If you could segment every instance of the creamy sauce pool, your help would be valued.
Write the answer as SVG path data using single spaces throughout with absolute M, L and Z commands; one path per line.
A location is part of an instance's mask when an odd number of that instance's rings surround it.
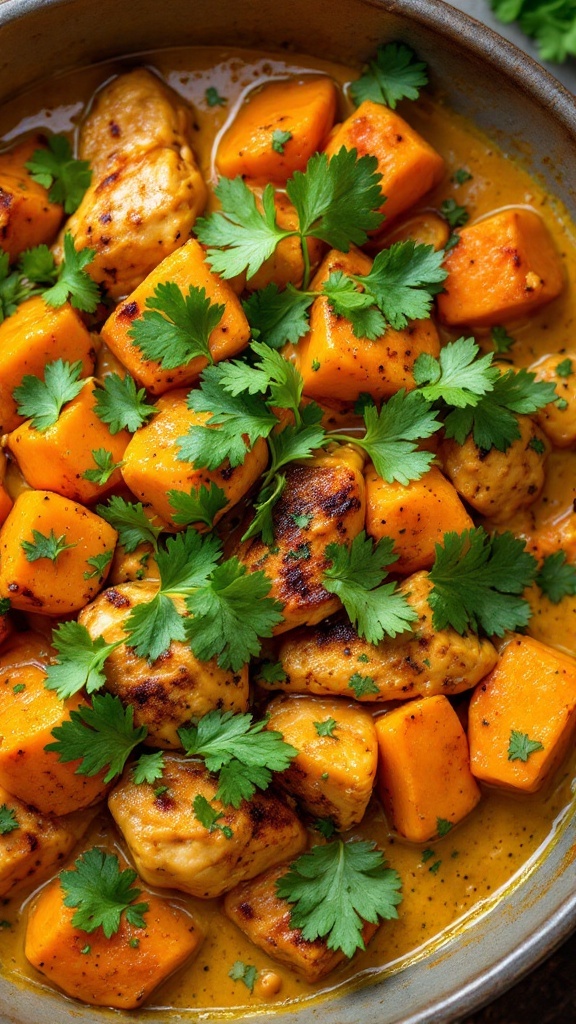
M 350 836 L 374 839 L 403 879 L 403 897 L 398 920 L 384 923 L 366 952 L 358 955 L 351 966 L 339 969 L 318 986 L 312 986 L 259 951 L 219 910 L 219 901 L 202 901 L 175 893 L 175 901 L 205 922 L 209 932 L 196 960 L 157 990 L 148 1007 L 238 1008 L 281 1005 L 287 1001 L 312 997 L 351 984 L 370 973 L 398 968 L 446 937 L 471 914 L 488 907 L 501 891 L 537 862 L 543 851 L 565 825 L 570 810 L 571 783 L 576 771 L 576 754 L 572 755 L 538 795 L 522 798 L 487 789 L 474 813 L 442 839 L 419 848 L 391 836 L 379 805 L 374 800 L 362 824 Z M 563 352 L 573 340 L 576 300 L 568 281 L 576 279 L 576 239 L 574 228 L 559 205 L 523 170 L 509 160 L 468 123 L 427 97 L 399 111 L 445 158 L 448 166 L 447 177 L 415 210 L 437 207 L 449 195 L 468 208 L 471 222 L 508 205 L 531 205 L 543 215 L 564 261 L 567 282 L 562 297 L 513 328 L 515 365 L 528 365 L 550 353 Z M 303 71 L 328 73 L 344 87 L 351 77 L 349 70 L 329 62 L 212 48 L 185 48 L 146 55 L 138 61 L 158 70 L 174 90 L 195 106 L 194 147 L 207 182 L 212 180 L 213 155 L 218 136 L 248 88 L 261 81 Z M 112 62 L 49 81 L 0 112 L 0 136 L 7 145 L 24 132 L 40 129 L 75 134 L 89 98 L 106 80 L 127 67 L 127 62 Z M 509 526 L 529 540 L 536 531 L 558 535 L 570 561 L 576 560 L 576 452 L 554 452 L 548 462 L 546 488 L 537 503 Z M 19 897 L 0 906 L 0 962 L 14 983 L 42 985 L 23 955 L 27 899 Z M 535 594 L 532 598 L 534 614 L 529 631 L 536 638 L 576 655 L 576 596 L 555 605 Z M 266 998 L 258 981 L 251 996 L 243 983 L 231 981 L 227 973 L 236 959 L 254 965 L 263 977 L 266 971 L 276 971 L 282 984 L 276 996 Z M 106 816 L 97 818 L 75 854 L 98 843 L 122 852 L 122 841 Z M 448 178 L 459 166 L 469 170 L 473 179 L 455 190 Z M 228 101 L 226 107 L 208 107 L 204 93 L 211 85 Z M 21 485 L 18 475 L 9 471 L 7 485 L 15 493 Z M 477 340 L 491 350 L 489 335 L 477 334 Z M 344 99 L 341 114 L 349 111 Z

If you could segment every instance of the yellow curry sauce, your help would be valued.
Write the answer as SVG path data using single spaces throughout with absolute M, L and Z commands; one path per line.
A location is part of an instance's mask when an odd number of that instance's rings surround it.
M 417 954 L 446 930 L 491 899 L 534 859 L 567 819 L 576 760 L 573 754 L 539 794 L 524 798 L 485 789 L 479 807 L 445 837 L 418 847 L 391 836 L 379 804 L 373 799 L 364 821 L 350 835 L 375 840 L 404 882 L 398 921 L 384 922 L 366 952 L 358 954 L 351 965 L 337 970 L 318 986 L 312 986 L 259 951 L 219 910 L 219 901 L 204 901 L 175 894 L 176 903 L 189 907 L 207 926 L 207 937 L 193 963 L 162 985 L 153 995 L 148 1005 L 161 1007 L 228 1008 L 270 1006 L 332 990 L 361 973 L 396 966 Z M 576 236 L 562 209 L 519 167 L 507 159 L 476 130 L 426 95 L 400 112 L 446 158 L 446 179 L 414 209 L 438 208 L 441 201 L 452 194 L 469 209 L 471 221 L 509 205 L 529 205 L 542 213 L 564 260 L 566 286 L 561 297 L 515 328 L 514 363 L 525 366 L 550 353 L 562 352 L 573 339 L 576 299 L 568 281 L 576 278 Z M 144 56 L 142 63 L 159 70 L 171 87 L 195 106 L 194 145 L 206 181 L 213 180 L 213 154 L 218 135 L 248 88 L 271 77 L 281 77 L 301 68 L 328 73 L 344 86 L 351 76 L 346 68 L 294 56 L 287 59 L 253 53 L 191 48 Z M 0 135 L 7 144 L 23 133 L 37 129 L 74 132 L 95 89 L 127 65 L 114 62 L 53 80 L 0 112 Z M 576 496 L 576 452 L 555 452 L 549 458 L 545 491 L 528 513 L 520 514 L 509 527 L 530 537 L 535 530 L 562 529 L 562 544 L 571 562 L 576 558 L 576 520 L 572 505 Z M 0 961 L 11 980 L 44 984 L 23 957 L 23 938 L 27 899 L 17 898 L 0 907 Z M 567 597 L 554 606 L 534 589 L 534 616 L 528 632 L 539 639 L 576 656 L 576 630 L 570 629 L 576 615 L 576 597 Z M 76 852 L 98 844 L 122 851 L 122 840 L 107 816 L 98 817 Z M 240 981 L 233 982 L 227 974 L 236 959 L 255 965 L 260 974 L 252 995 Z M 473 178 L 454 191 L 448 178 L 459 167 L 467 167 Z M 229 101 L 225 107 L 208 107 L 203 96 L 210 85 Z M 23 483 L 12 465 L 7 474 L 8 489 L 15 495 Z M 477 340 L 491 350 L 489 332 L 477 332 Z M 281 980 L 265 990 L 269 970 Z M 443 341 L 458 336 L 444 332 Z

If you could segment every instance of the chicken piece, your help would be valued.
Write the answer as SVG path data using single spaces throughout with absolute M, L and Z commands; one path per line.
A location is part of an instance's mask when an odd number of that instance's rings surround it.
M 533 365 L 530 369 L 536 374 L 536 380 L 555 383 L 558 401 L 549 403 L 534 416 L 536 420 L 551 442 L 558 448 L 573 447 L 576 442 L 576 353 L 564 353 L 551 355 Z
M 216 658 L 202 662 L 194 656 L 188 644 L 174 640 L 168 650 L 152 663 L 136 654 L 134 649 L 123 644 L 109 655 L 105 664 L 108 690 L 134 709 L 134 722 L 136 726 L 146 725 L 148 729 L 147 743 L 164 748 L 182 748 L 177 733 L 179 728 L 214 709 L 226 711 L 245 711 L 248 705 L 248 669 L 246 665 L 237 673 L 219 668 Z M 158 584 L 153 581 L 136 581 L 105 590 L 79 615 L 79 622 L 86 627 L 94 640 L 102 636 L 106 642 L 114 642 L 123 637 L 125 622 L 135 607 L 152 600 L 158 589 Z M 185 614 L 184 600 L 175 599 L 179 613 Z
M 471 634 L 460 636 L 454 629 L 434 630 L 432 623 L 432 612 L 427 599 L 433 586 L 426 572 L 418 572 L 405 580 L 399 588 L 419 616 L 412 630 L 374 645 L 359 637 L 350 623 L 336 620 L 313 630 L 298 630 L 282 641 L 278 654 L 287 679 L 270 684 L 271 688 L 296 693 L 344 695 L 363 701 L 385 701 L 430 696 L 442 693 L 449 696 L 473 687 L 493 668 L 497 660 L 497 652 L 489 641 Z
M 319 938 L 312 942 L 304 939 L 300 929 L 293 929 L 290 924 L 291 906 L 276 893 L 276 883 L 287 872 L 289 865 L 284 864 L 267 871 L 251 881 L 240 884 L 227 895 L 224 902 L 225 913 L 250 940 L 276 961 L 286 964 L 303 975 L 307 982 L 313 983 L 324 977 L 347 959 L 343 951 L 329 949 L 325 939 Z M 365 922 L 362 936 L 366 945 L 380 925 Z
M 74 236 L 76 248 L 90 247 L 96 250 L 95 258 L 88 270 L 94 280 L 104 285 L 112 298 L 117 299 L 133 291 L 158 263 L 185 242 L 197 217 L 206 204 L 207 190 L 197 165 L 190 141 L 190 112 L 155 75 L 141 68 L 117 77 L 99 93 L 82 129 L 80 151 L 82 157 L 91 161 L 93 172 L 92 182 L 78 209 L 67 222 L 66 228 Z
M 215 797 L 219 782 L 198 762 L 172 754 L 166 756 L 161 785 L 168 788 L 159 795 L 155 795 L 155 787 L 146 783 L 135 785 L 129 770 L 109 796 L 110 811 L 123 835 L 140 874 L 145 881 L 161 888 L 175 888 L 201 898 L 216 897 L 266 869 L 298 855 L 306 847 L 306 830 L 292 810 L 273 794 L 257 792 L 250 801 L 243 801 L 239 809 L 222 805 Z M 193 805 L 197 796 L 203 796 L 222 817 L 210 831 L 195 815 Z M 223 828 L 232 830 L 232 835 L 224 834 Z
M 477 446 L 471 433 L 462 446 L 452 439 L 446 439 L 440 446 L 439 455 L 445 475 L 451 480 L 459 494 L 478 512 L 496 522 L 505 521 L 521 509 L 529 507 L 538 497 L 544 485 L 545 477 L 545 461 L 549 451 L 549 446 L 545 434 L 529 416 L 517 416 L 521 435 L 504 453 L 492 447 L 488 453 Z
M 10 814 L 10 830 L 0 833 L 0 896 L 10 898 L 24 887 L 36 886 L 52 874 L 55 868 L 61 864 L 86 830 L 93 816 L 93 812 L 87 811 L 77 812 L 61 818 L 50 815 L 41 814 L 33 807 L 10 795 L 4 788 L 0 786 L 0 808 Z
M 338 831 L 345 831 L 362 820 L 371 796 L 377 768 L 378 750 L 376 731 L 372 717 L 369 712 L 355 704 L 338 699 L 301 696 L 278 696 L 267 706 L 266 713 L 269 717 L 267 728 L 281 732 L 285 740 L 299 751 L 287 770 L 277 776 L 278 784 L 297 799 L 304 809 L 312 816 L 332 819 Z
M 286 487 L 273 512 L 274 532 L 274 548 L 265 544 L 260 535 L 240 543 L 226 553 L 238 557 L 250 571 L 263 570 L 272 582 L 270 596 L 282 602 L 284 619 L 274 631 L 279 633 L 303 624 L 314 625 L 341 607 L 339 599 L 322 586 L 322 572 L 331 565 L 324 552 L 330 543 L 350 543 L 363 528 L 365 512 L 364 480 L 362 474 L 363 456 L 351 446 L 341 446 L 333 454 L 317 456 L 304 464 L 291 463 L 286 472 Z

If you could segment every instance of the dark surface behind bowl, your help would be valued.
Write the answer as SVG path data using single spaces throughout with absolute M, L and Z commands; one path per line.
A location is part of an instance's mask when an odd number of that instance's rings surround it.
M 576 198 L 572 170 L 576 163 L 576 105 L 572 97 L 516 49 L 441 2 L 418 0 L 294 0 L 282 5 L 273 0 L 139 0 L 137 5 L 110 0 L 5 0 L 0 3 L 0 102 L 52 73 L 108 57 L 155 48 L 191 44 L 224 44 L 261 46 L 268 49 L 284 47 L 359 66 L 381 41 L 401 39 L 410 44 L 431 67 L 431 85 L 437 94 L 449 98 L 452 108 L 472 119 L 512 155 L 529 164 L 576 217 Z M 576 923 L 576 895 L 573 882 L 576 821 L 574 815 L 544 861 L 489 912 L 423 959 L 388 977 L 382 984 L 345 993 L 335 1001 L 307 1005 L 287 1017 L 292 1024 L 439 1024 L 459 1019 L 500 992 L 555 948 Z M 20 989 L 0 979 L 0 1021 L 22 1024 L 135 1020 L 133 1016 L 78 1006 L 52 993 Z M 163 1014 L 142 1012 L 139 1020 L 160 1021 Z M 260 1021 L 280 1019 L 267 1013 L 258 1015 Z M 185 1019 L 180 1013 L 170 1016 L 171 1021 Z

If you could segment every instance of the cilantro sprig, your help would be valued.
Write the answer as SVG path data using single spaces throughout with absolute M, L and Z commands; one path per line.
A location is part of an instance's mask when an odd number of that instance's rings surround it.
M 66 214 L 72 214 L 78 208 L 91 181 L 92 176 L 89 162 L 75 158 L 69 140 L 63 135 L 53 135 L 48 138 L 48 149 L 36 149 L 25 166 L 33 180 L 49 190 L 48 197 L 51 202 L 61 204 Z
M 359 79 L 350 84 L 350 95 L 357 106 L 366 100 L 384 104 L 392 109 L 396 108 L 398 102 L 404 99 L 416 100 L 422 87 L 427 84 L 428 78 L 425 63 L 419 62 L 413 51 L 404 44 L 391 43 L 378 47 L 375 58 L 368 63 Z
M 536 582 L 542 593 L 554 604 L 559 604 L 564 597 L 576 595 L 576 565 L 567 562 L 566 551 L 560 550 L 545 557 L 538 571 Z
M 536 374 L 522 368 L 518 370 L 510 369 L 494 380 L 492 389 L 484 394 L 476 404 L 469 404 L 464 408 L 455 408 L 446 415 L 444 423 L 446 436 L 455 439 L 461 446 L 471 433 L 478 448 L 488 451 L 493 447 L 502 452 L 506 451 L 514 441 L 522 436 L 516 416 L 523 414 L 530 415 L 543 408 L 557 397 L 554 383 L 536 380 Z
M 74 870 L 62 871 L 59 877 L 66 907 L 77 908 L 71 922 L 73 926 L 89 934 L 101 927 L 105 937 L 109 939 L 119 930 L 123 914 L 128 924 L 138 928 L 146 928 L 145 914 L 150 910 L 147 902 L 134 903 L 143 891 L 133 886 L 138 874 L 132 869 L 121 870 L 118 857 L 94 847 L 80 856 L 74 863 Z
M 544 749 L 543 745 L 540 741 L 529 738 L 528 734 L 512 729 L 509 741 L 507 756 L 509 761 L 519 760 L 523 762 L 527 762 L 531 754 Z
M 59 359 L 46 364 L 44 371 L 44 379 L 28 374 L 23 377 L 20 385 L 14 389 L 13 396 L 17 404 L 18 414 L 30 419 L 30 426 L 40 432 L 44 432 L 58 420 L 64 406 L 78 396 L 85 384 L 85 380 L 81 379 L 82 365 L 80 359 L 72 364 Z
M 96 387 L 94 393 L 95 400 L 94 410 L 99 419 L 108 426 L 111 434 L 115 434 L 125 429 L 133 433 L 149 420 L 156 411 L 156 407 L 145 402 L 146 392 L 143 388 L 137 389 L 134 379 L 127 372 L 123 377 L 115 373 L 111 373 L 106 376 L 102 384 Z
M 0 836 L 4 836 L 16 830 L 20 827 L 14 809 L 7 806 L 7 804 L 2 804 L 0 807 Z
M 168 281 L 157 285 L 152 296 L 147 296 L 145 312 L 134 320 L 128 332 L 134 346 L 140 349 L 144 358 L 158 362 L 163 371 L 185 366 L 197 357 L 204 357 L 209 363 L 213 362 L 209 344 L 211 334 L 219 324 L 225 311 L 224 305 L 213 303 L 207 295 L 205 289 L 190 285 L 185 295 L 174 281 Z
M 492 8 L 499 19 L 505 24 L 517 20 L 525 33 L 536 40 L 541 59 L 562 63 L 570 56 L 576 56 L 576 14 L 572 0 L 490 0 Z
M 119 544 L 124 547 L 126 553 L 132 553 L 140 544 L 150 544 L 156 552 L 158 545 L 158 539 L 162 531 L 162 527 L 156 526 L 147 516 L 141 503 L 132 503 L 121 497 L 114 495 L 108 501 L 106 505 L 100 504 L 96 507 L 97 513 L 117 531 Z
M 101 635 L 93 640 L 85 626 L 75 621 L 61 623 L 52 633 L 52 644 L 57 652 L 57 657 L 47 668 L 46 688 L 57 692 L 58 697 L 63 700 L 71 697 L 85 688 L 89 694 L 104 686 L 106 679 L 103 667 L 108 655 L 121 644 L 122 640 L 107 644 Z
M 288 872 L 277 881 L 277 894 L 291 905 L 291 927 L 301 929 L 303 938 L 311 942 L 319 938 L 326 939 L 328 949 L 341 950 L 350 958 L 358 948 L 365 949 L 362 933 L 363 922 L 377 923 L 380 918 L 388 920 L 398 917 L 396 908 L 402 899 L 400 877 L 396 871 L 386 867 L 382 854 L 370 841 L 336 841 L 316 846 L 292 863 Z
M 56 753 L 60 762 L 80 761 L 77 773 L 92 777 L 107 768 L 103 782 L 108 783 L 121 774 L 132 751 L 146 738 L 147 726 L 133 727 L 134 710 L 132 706 L 124 708 L 119 698 L 109 693 L 94 694 L 91 703 L 70 712 L 70 717 L 51 731 L 55 741 L 45 746 L 45 750 Z
M 66 550 L 76 546 L 75 542 L 71 544 L 66 543 L 66 535 L 56 536 L 52 528 L 49 534 L 45 535 L 36 529 L 32 529 L 33 541 L 22 541 L 21 544 L 22 549 L 28 562 L 34 562 L 41 559 L 45 559 L 55 562 L 61 554 Z
M 97 285 L 85 271 L 96 254 L 90 249 L 76 250 L 72 236 L 67 232 L 64 239 L 64 260 L 58 266 L 48 247 L 43 244 L 23 252 L 16 267 L 11 270 L 7 253 L 0 253 L 0 323 L 15 312 L 20 304 L 33 296 L 41 295 L 49 306 L 59 307 L 69 299 L 74 307 L 82 311 L 92 313 L 96 309 L 100 293 Z

